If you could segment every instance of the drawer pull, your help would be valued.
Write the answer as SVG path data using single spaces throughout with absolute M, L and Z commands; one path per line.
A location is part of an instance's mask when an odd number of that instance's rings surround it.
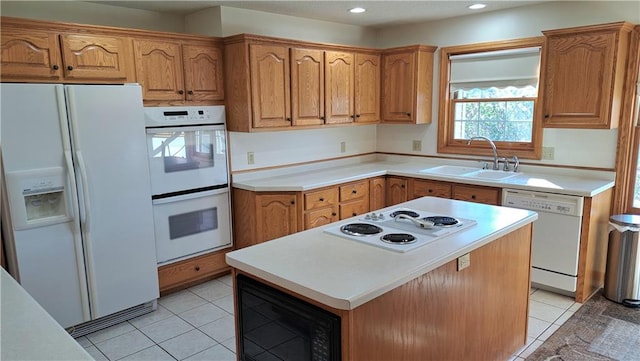
M 184 90 L 180 90 L 179 89 L 178 94 L 182 94 L 180 95 L 184 94 Z
M 428 193 L 433 193 L 433 190 L 432 189 L 428 189 Z
M 357 190 L 353 189 L 355 190 L 352 190 L 352 194 L 357 194 Z
M 357 214 L 358 213 L 354 212 L 353 211 L 352 216 L 357 216 Z
M 338 214 L 336 212 L 332 212 L 332 216 L 336 216 Z
M 195 266 L 195 271 L 199 271 L 200 270 L 200 266 L 198 265 Z
M 471 195 L 471 199 L 475 199 L 474 200 L 476 199 L 476 195 Z
M 53 71 L 54 70 L 58 70 L 59 68 L 59 66 L 55 64 L 52 66 Z
M 320 203 L 321 202 L 324 202 L 324 198 L 319 198 Z

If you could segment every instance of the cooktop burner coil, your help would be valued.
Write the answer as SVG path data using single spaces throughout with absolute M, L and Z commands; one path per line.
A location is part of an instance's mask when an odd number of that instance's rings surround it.
M 429 216 L 431 217 L 426 217 L 422 218 L 423 220 L 428 221 L 434 223 L 435 226 L 442 227 L 449 227 L 458 225 L 461 222 L 455 218 L 447 216 Z
M 416 237 L 410 234 L 404 233 L 389 233 L 389 234 L 382 235 L 380 239 L 384 242 L 392 244 L 411 244 L 415 242 L 416 242 Z
M 420 216 L 417 212 L 409 210 L 398 210 L 393 212 L 389 215 L 392 219 L 393 218 L 399 215 L 405 215 L 416 218 Z
M 364 223 L 353 223 L 342 226 L 339 230 L 345 234 L 356 236 L 361 236 L 374 235 L 382 232 L 383 229 L 375 225 Z

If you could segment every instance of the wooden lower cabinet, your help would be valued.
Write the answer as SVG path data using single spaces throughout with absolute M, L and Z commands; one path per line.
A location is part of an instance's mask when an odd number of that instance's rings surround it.
M 364 214 L 370 211 L 369 184 L 369 180 L 360 181 L 346 184 L 339 186 L 340 201 L 339 208 L 340 220 Z
M 407 178 L 401 177 L 387 177 L 386 182 L 386 205 L 389 206 L 408 201 L 408 190 L 407 186 L 408 182 Z
M 338 187 L 331 187 L 323 189 L 304 193 L 303 195 L 304 203 L 304 229 L 310 229 L 316 227 L 325 225 L 338 220 Z
M 369 179 L 369 183 L 370 209 L 372 211 L 380 209 L 386 207 L 386 181 L 385 177 L 377 177 Z
M 158 267 L 158 273 L 160 293 L 162 295 L 177 291 L 198 283 L 217 277 L 230 271 L 230 267 L 226 263 L 225 256 L 231 249 L 222 250 L 195 257 L 185 260 Z
M 451 198 L 452 192 L 452 187 L 451 183 L 446 182 L 436 181 L 421 179 L 413 179 L 409 185 L 409 199 L 414 199 L 426 196 L 431 196 L 445 198 Z
M 476 186 L 469 185 L 453 184 L 452 189 L 452 197 L 453 199 L 486 204 L 493 205 L 500 205 L 501 201 L 501 189 L 492 187 Z

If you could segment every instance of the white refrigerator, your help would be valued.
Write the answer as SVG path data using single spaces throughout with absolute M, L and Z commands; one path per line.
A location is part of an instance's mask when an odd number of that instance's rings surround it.
M 88 327 L 86 333 L 152 310 L 159 296 L 152 207 L 141 89 L 137 84 L 123 85 L 3 84 L 1 88 L 1 114 L 0 121 L 4 188 L 2 222 L 9 271 L 32 296 L 65 328 L 84 324 L 74 328 Z

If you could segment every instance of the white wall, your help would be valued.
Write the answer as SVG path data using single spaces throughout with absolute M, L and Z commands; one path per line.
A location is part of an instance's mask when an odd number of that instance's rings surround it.
M 229 137 L 231 161 L 231 169 L 235 171 L 298 163 L 354 155 L 376 152 L 376 125 L 334 127 L 326 129 L 300 130 L 273 132 L 251 133 L 229 132 Z M 247 152 L 254 152 L 255 163 L 250 165 L 247 161 Z M 346 144 L 346 149 L 342 154 L 340 144 L 343 140 Z
M 222 6 L 217 9 L 206 9 L 200 12 L 187 16 L 187 27 L 190 31 L 215 36 L 228 36 L 243 33 L 255 34 L 299 40 L 318 42 L 343 44 L 357 46 L 373 47 L 377 40 L 375 30 L 357 26 L 310 19 L 306 19 L 290 16 L 263 12 L 259 11 Z M 220 28 L 216 28 L 216 22 L 219 17 L 221 22 Z
M 624 20 L 636 24 L 640 24 L 640 1 L 601 2 L 589 1 L 575 2 L 552 2 L 488 13 L 450 19 L 434 22 L 399 26 L 383 29 L 379 33 L 379 47 L 389 47 L 420 43 L 441 47 L 482 42 L 503 40 L 543 35 L 540 30 L 555 29 L 620 21 Z M 543 146 L 554 148 L 555 160 L 525 161 L 542 164 L 567 165 L 606 168 L 611 169 L 615 167 L 615 156 L 617 141 L 617 130 L 597 130 L 543 129 Z M 439 50 L 436 54 L 436 60 L 434 76 L 433 111 L 432 124 L 418 126 L 380 125 L 377 132 L 377 150 L 383 152 L 431 155 L 437 155 L 437 131 L 439 56 Z M 421 140 L 423 144 L 422 152 L 411 151 L 411 140 Z
M 55 21 L 119 27 L 172 32 L 184 32 L 184 16 L 167 14 L 144 10 L 132 9 L 114 6 L 76 1 L 13 1 L 1 0 L 0 5 L 0 15 L 5 16 L 34 19 L 38 20 Z

